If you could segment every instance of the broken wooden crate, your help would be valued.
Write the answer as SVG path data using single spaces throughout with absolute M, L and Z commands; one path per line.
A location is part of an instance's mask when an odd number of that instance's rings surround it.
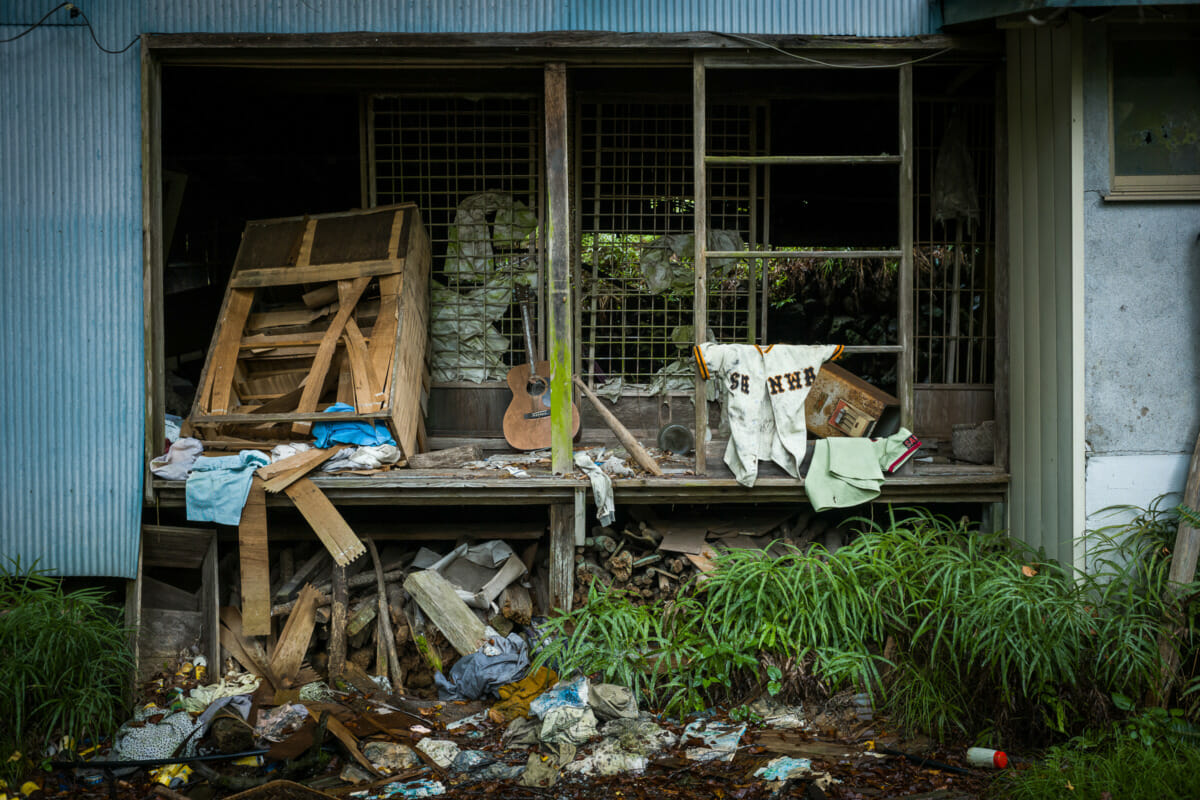
M 405 457 L 417 452 L 427 371 L 425 365 L 431 255 L 429 241 L 415 204 L 407 203 L 364 210 L 248 222 L 237 255 L 189 420 L 196 431 L 207 440 L 247 438 L 262 441 L 289 441 L 309 434 L 313 421 L 354 420 L 387 424 Z M 354 406 L 353 413 L 323 414 L 320 410 L 335 400 Z

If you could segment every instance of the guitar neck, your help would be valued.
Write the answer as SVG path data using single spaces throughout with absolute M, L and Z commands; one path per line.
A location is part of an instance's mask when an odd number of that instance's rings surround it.
M 524 339 L 527 359 L 531 378 L 537 377 L 536 368 L 536 360 L 533 333 L 531 316 L 528 298 L 522 298 L 520 302 L 524 332 Z

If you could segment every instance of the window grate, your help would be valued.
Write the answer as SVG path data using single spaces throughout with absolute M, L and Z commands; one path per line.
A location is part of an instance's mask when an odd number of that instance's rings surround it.
M 578 102 L 576 116 L 578 181 L 575 195 L 580 223 L 578 265 L 581 290 L 581 369 L 592 383 L 601 384 L 620 378 L 627 384 L 651 384 L 670 376 L 665 389 L 691 379 L 691 364 L 684 364 L 693 341 L 694 215 L 692 108 L 690 101 L 583 98 Z M 747 341 L 751 335 L 754 282 L 744 261 L 709 265 L 709 329 L 719 341 Z M 719 249 L 744 249 L 751 237 L 751 170 L 742 166 L 709 169 L 710 230 L 723 231 Z M 721 105 L 710 108 L 708 131 L 710 153 L 744 155 L 755 153 L 754 105 Z
M 433 254 L 431 344 L 433 380 L 439 383 L 503 380 L 510 365 L 525 362 L 520 306 L 513 302 L 514 287 L 521 284 L 535 287 L 541 258 L 539 215 L 542 204 L 540 169 L 541 110 L 538 98 L 505 96 L 460 97 L 372 95 L 367 103 L 370 200 L 377 205 L 406 201 L 417 202 L 429 233 Z M 531 314 L 538 319 L 536 303 Z
M 985 385 L 994 380 L 995 307 L 994 176 L 994 102 L 986 98 L 954 98 L 928 97 L 915 101 L 915 180 L 917 223 L 914 260 L 915 378 L 919 383 Z M 940 151 L 952 121 L 961 126 L 961 142 L 969 158 L 977 213 L 973 220 L 961 217 L 940 221 L 936 220 L 937 203 L 935 181 Z M 952 178 L 954 167 L 949 163 L 942 168 L 950 172 L 939 185 L 959 186 Z

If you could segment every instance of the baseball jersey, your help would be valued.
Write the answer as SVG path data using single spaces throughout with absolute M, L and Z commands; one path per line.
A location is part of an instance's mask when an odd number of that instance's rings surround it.
M 731 433 L 724 459 L 739 483 L 750 487 L 755 483 L 759 459 L 776 461 L 790 476 L 799 477 L 799 466 L 805 455 L 807 433 L 804 402 L 822 364 L 841 355 L 844 347 L 835 345 L 774 345 L 766 346 L 705 343 L 694 347 L 693 351 L 699 373 L 706 380 L 716 376 L 722 381 Z

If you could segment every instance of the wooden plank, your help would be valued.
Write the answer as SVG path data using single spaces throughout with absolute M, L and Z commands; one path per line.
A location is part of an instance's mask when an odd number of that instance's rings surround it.
M 203 385 L 199 410 L 215 414 L 223 414 L 229 411 L 230 397 L 241 337 L 254 299 L 254 291 L 234 289 L 229 292 L 227 304 L 217 325 L 216 339 L 209 357 L 207 383 Z
M 332 602 L 329 633 L 329 676 L 331 681 L 335 681 L 342 676 L 346 665 L 347 644 L 346 639 L 346 624 L 348 600 L 348 591 L 345 566 L 335 565 L 333 569 L 332 588 Z
M 259 468 L 255 473 L 258 477 L 268 482 L 275 477 L 304 468 L 310 470 L 329 458 L 343 447 L 338 447 L 323 449 L 315 447 L 310 449 L 300 452 Z
M 706 288 L 707 266 L 707 224 L 708 208 L 706 154 L 706 66 L 702 55 L 696 53 L 693 58 L 693 114 L 694 236 L 695 244 L 693 318 L 694 338 L 697 345 L 707 341 L 707 297 Z M 702 476 L 706 471 L 706 453 L 703 444 L 707 440 L 708 423 L 707 384 L 697 371 L 694 383 L 695 410 L 694 427 L 695 441 L 700 444 L 695 449 L 695 473 Z
M 337 301 L 338 297 L 337 288 L 336 284 L 331 282 L 303 294 L 302 301 L 307 308 L 314 309 L 321 308 Z
M 466 604 L 457 595 L 452 585 L 437 572 L 430 570 L 421 570 L 410 574 L 404 583 L 404 588 L 414 599 L 429 619 L 442 633 L 460 655 L 467 655 L 476 651 L 486 639 L 485 627 Z
M 337 309 L 336 305 L 330 305 L 315 309 L 297 309 L 262 312 L 250 315 L 244 328 L 245 331 L 255 331 L 276 328 L 294 327 L 307 325 L 325 316 L 335 313 Z
M 331 713 L 326 718 L 327 731 L 334 735 L 356 762 L 375 777 L 382 777 L 382 775 L 368 759 L 363 755 L 358 746 L 358 741 L 346 726 Z M 315 722 L 320 720 L 320 715 L 318 711 L 310 707 L 309 714 Z
M 209 550 L 209 544 L 214 532 L 212 528 L 171 526 L 142 524 L 142 534 L 143 562 L 146 567 L 169 567 L 189 569 L 200 569 Z
M 897 394 L 900 400 L 901 426 L 913 430 L 914 401 L 913 386 L 915 369 L 913 295 L 914 202 L 913 99 L 912 64 L 906 64 L 898 69 L 899 117 L 899 148 L 902 159 L 899 171 L 899 218 L 898 222 L 900 258 L 898 281 L 898 342 L 903 349 L 897 361 Z
M 282 491 L 314 470 L 321 464 L 333 457 L 338 452 L 347 448 L 345 444 L 328 448 L 317 448 L 297 454 L 281 461 L 300 459 L 293 467 L 287 471 L 277 475 L 264 483 L 264 487 L 267 492 L 274 493 Z M 302 456 L 309 457 L 301 459 Z
M 260 478 L 254 477 L 241 517 L 238 529 L 242 610 L 241 618 L 244 633 L 250 636 L 269 635 L 271 631 L 270 614 L 270 568 L 264 483 Z
M 391 349 L 392 367 L 386 379 L 386 394 L 391 411 L 392 432 L 404 457 L 420 451 L 418 435 L 424 416 L 422 404 L 422 389 L 427 371 L 426 362 L 429 323 L 431 252 L 428 236 L 414 209 L 411 214 L 407 214 L 404 228 L 408 233 L 404 275 L 400 288 L 401 295 L 399 329 Z M 413 223 L 406 222 L 410 216 Z
M 320 393 L 338 341 L 354 307 L 369 282 L 369 278 L 358 278 L 344 294 L 338 289 L 344 300 L 326 332 L 310 369 L 303 393 L 296 409 L 300 414 L 314 411 L 320 398 Z M 311 430 L 311 421 L 299 420 L 292 424 L 293 433 L 307 435 Z
M 373 336 L 368 351 L 370 359 L 374 365 L 376 374 L 381 380 L 381 385 L 385 385 L 391 372 L 396 344 L 396 332 L 399 326 L 400 316 L 401 275 L 388 275 L 379 277 L 380 297 L 380 309 L 376 320 L 377 334 Z M 394 217 L 388 249 L 389 258 L 397 254 L 401 244 L 401 236 L 406 226 L 406 219 L 410 214 L 416 222 L 416 208 L 397 209 Z M 423 258 L 423 253 L 418 252 L 413 254 L 419 259 Z M 406 261 L 405 267 L 411 267 L 413 262 Z
M 549 560 L 549 587 L 551 610 L 556 609 L 570 611 L 573 603 L 574 557 L 575 553 L 574 536 L 574 503 L 554 503 L 549 508 L 550 545 Z
M 145 339 L 143 370 L 144 401 L 143 416 L 143 502 L 150 507 L 155 501 L 149 462 L 162 453 L 164 438 L 165 383 L 165 338 L 163 290 L 164 267 L 170 240 L 164 241 L 163 229 L 162 108 L 162 63 L 144 47 L 141 52 L 141 127 L 142 237 L 142 320 Z M 200 399 L 198 392 L 193 401 L 193 412 Z
M 571 330 L 571 288 L 569 176 L 569 138 L 566 66 L 562 63 L 547 63 L 544 72 L 544 115 L 546 140 L 545 161 L 547 205 L 549 210 L 548 239 L 549 264 L 547 288 L 548 338 L 547 354 L 550 365 L 550 381 L 552 469 L 557 476 L 573 473 L 572 439 L 575 429 L 572 401 L 573 345 Z
M 303 478 L 285 489 L 286 493 L 307 521 L 338 564 L 345 566 L 365 553 L 365 547 L 334 506 L 309 478 Z
M 269 683 L 273 689 L 281 688 L 277 677 L 269 665 L 269 661 L 258 651 L 262 650 L 251 640 L 247 639 L 243 632 L 241 615 L 236 607 L 224 606 L 219 609 L 220 623 L 220 643 L 242 666 L 245 670 L 261 677 Z
M 328 552 L 324 550 L 318 550 L 294 571 L 292 575 L 279 586 L 272 595 L 276 598 L 283 598 L 288 597 L 303 583 L 309 580 L 320 567 L 326 563 L 329 558 Z
M 387 588 L 384 577 L 384 572 L 377 548 L 373 540 L 367 539 L 367 546 L 372 560 L 376 581 L 378 611 L 376 629 L 377 641 L 381 642 L 383 660 L 386 664 L 384 671 L 389 677 L 395 692 L 404 694 L 404 674 L 397 651 L 395 637 L 395 630 L 390 621 L 391 617 L 387 599 Z
M 1181 521 L 1178 526 L 1169 575 L 1170 589 L 1177 599 L 1180 585 L 1191 583 L 1195 577 L 1198 557 L 1200 557 L 1200 530 Z M 1198 436 L 1187 476 L 1182 504 L 1200 513 L 1200 436 Z
M 361 411 L 370 412 L 379 410 L 384 404 L 383 383 L 376 373 L 374 365 L 368 357 L 368 345 L 353 318 L 347 320 L 344 335 L 346 346 L 346 355 L 351 373 L 355 398 L 354 408 Z
M 218 541 L 214 531 L 209 538 L 209 547 L 202 566 L 202 578 L 200 612 L 202 616 L 202 625 L 204 653 L 208 660 L 210 676 L 217 677 L 222 672 L 220 655 L 219 584 L 218 555 Z
M 656 461 L 593 392 L 576 375 L 575 382 L 580 390 L 593 406 L 610 429 L 629 453 L 632 458 L 645 470 L 656 476 L 664 476 L 663 472 Z M 700 400 L 698 404 L 707 414 L 707 405 L 704 401 L 704 395 L 700 395 Z M 705 449 L 699 446 L 697 453 Z
M 306 584 L 301 590 L 295 607 L 288 617 L 270 661 L 270 665 L 284 685 L 279 688 L 294 688 L 296 679 L 309 645 L 315 624 L 315 613 L 320 594 L 311 584 Z
M 308 266 L 282 267 L 242 270 L 231 277 L 230 286 L 240 289 L 252 289 L 276 286 L 292 286 L 307 283 L 348 280 L 356 281 L 403 271 L 404 259 L 383 259 L 378 260 Z
M 466 445 L 428 453 L 414 454 L 408 457 L 407 461 L 409 469 L 431 469 L 459 467 L 464 464 L 482 459 L 482 449 L 477 445 Z

